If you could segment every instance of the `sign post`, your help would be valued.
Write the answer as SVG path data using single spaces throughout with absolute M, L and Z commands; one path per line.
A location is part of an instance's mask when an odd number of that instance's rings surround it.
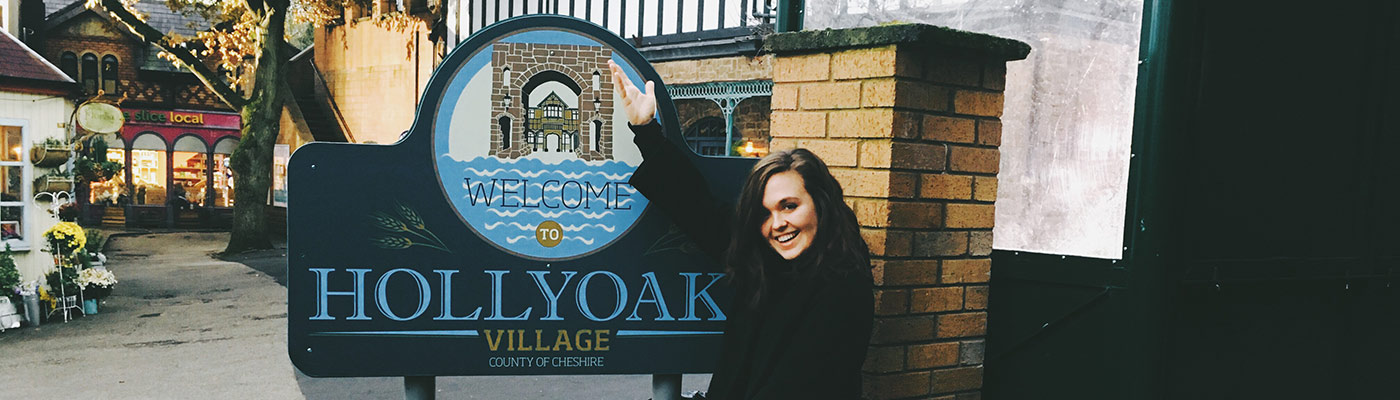
M 406 400 L 433 400 L 435 397 L 435 377 L 429 376 L 405 376 L 404 379 Z
M 679 400 L 682 380 L 682 375 L 678 374 L 653 374 L 653 400 Z
M 627 181 L 642 160 L 607 64 L 613 60 L 633 82 L 662 81 L 653 68 L 624 40 L 591 23 L 569 17 L 536 15 L 506 20 L 478 32 L 447 56 L 429 81 L 414 125 L 403 139 L 392 145 L 311 143 L 295 151 L 288 164 L 288 345 L 293 364 L 307 375 L 319 377 L 403 376 L 409 398 L 432 398 L 434 376 L 653 374 L 656 398 L 678 398 L 681 373 L 709 373 L 716 363 L 730 292 L 719 264 L 702 252 Z M 691 156 L 719 197 L 733 198 L 752 159 Z M 682 143 L 674 106 L 665 90 L 658 90 L 658 118 L 670 140 Z

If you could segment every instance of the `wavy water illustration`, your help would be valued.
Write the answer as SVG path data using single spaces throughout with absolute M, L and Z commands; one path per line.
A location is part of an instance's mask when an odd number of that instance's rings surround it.
M 611 233 L 616 231 L 616 227 L 602 224 L 583 224 L 581 225 L 564 225 L 560 228 L 566 232 L 578 232 L 587 229 L 599 229 Z M 521 231 L 534 231 L 538 229 L 538 226 L 533 224 L 522 224 L 517 222 L 513 222 L 497 221 L 499 222 L 489 223 L 482 226 L 487 230 L 490 231 L 505 225 L 510 225 Z
M 526 231 L 533 231 L 539 228 L 535 225 L 529 224 L 523 224 L 516 222 L 512 222 L 498 221 L 498 222 L 486 224 L 484 226 L 486 230 L 493 230 L 503 225 L 509 224 L 515 227 L 519 230 Z
M 566 258 L 588 253 L 616 240 L 641 216 L 649 201 L 625 181 L 635 172 L 635 166 L 613 160 L 597 161 L 566 160 L 553 164 L 529 158 L 511 160 L 492 157 L 478 157 L 467 161 L 439 158 L 440 179 L 445 183 L 455 181 L 460 184 L 444 185 L 456 210 L 474 231 L 484 239 L 510 251 L 526 256 L 546 258 Z M 552 233 L 560 240 L 550 248 L 542 244 L 536 237 Z
M 598 219 L 605 218 L 612 215 L 614 213 L 611 211 L 606 211 L 599 213 L 590 213 L 582 211 L 569 211 L 575 213 L 581 216 L 588 219 Z
M 592 213 L 584 211 L 572 210 L 559 210 L 551 212 L 536 209 L 534 210 L 528 210 L 522 209 L 510 211 L 502 211 L 498 209 L 492 208 L 486 211 L 498 217 L 513 218 L 518 216 L 522 213 L 533 213 L 541 217 L 548 218 L 557 218 L 566 214 L 574 214 L 589 219 L 598 219 L 607 217 L 613 215 L 613 211 L 607 211 Z
M 580 231 L 591 228 L 601 229 L 608 232 L 615 232 L 616 228 L 615 226 L 611 226 L 600 224 L 583 224 L 581 225 L 571 225 L 561 226 L 561 230 L 562 229 L 567 232 L 575 232 Z
M 591 245 L 595 243 L 596 239 L 583 238 L 577 237 L 564 237 L 563 240 L 566 241 L 576 241 L 581 243 L 585 245 Z M 534 235 L 526 235 L 522 236 L 509 237 L 505 241 L 510 244 L 515 244 L 520 241 L 524 239 L 534 239 Z
M 578 237 L 565 237 L 564 240 L 569 241 L 577 241 L 582 243 L 586 245 L 592 245 L 595 241 L 595 239 L 584 238 Z
M 592 175 L 599 175 L 614 181 L 625 181 L 631 178 L 632 173 L 610 174 L 604 172 L 594 171 L 586 171 L 573 173 L 557 171 L 524 171 L 516 169 L 511 169 L 497 168 L 493 170 L 479 170 L 475 168 L 469 167 L 463 171 L 475 175 L 490 178 L 502 173 L 510 173 L 514 175 L 526 178 L 535 178 L 547 174 L 555 174 L 566 179 L 577 179 Z

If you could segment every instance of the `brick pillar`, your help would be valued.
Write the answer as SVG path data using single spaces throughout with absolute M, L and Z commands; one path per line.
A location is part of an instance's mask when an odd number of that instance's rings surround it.
M 865 369 L 865 396 L 872 399 L 977 399 L 981 393 L 991 245 L 997 182 L 1006 61 L 1024 59 L 1030 50 L 1028 45 L 1011 40 L 926 25 L 894 25 L 878 27 L 789 33 L 770 36 L 765 46 L 775 55 L 771 129 L 772 149 L 806 148 L 823 157 L 845 189 L 846 200 L 856 212 L 873 257 L 876 286 L 876 321 Z

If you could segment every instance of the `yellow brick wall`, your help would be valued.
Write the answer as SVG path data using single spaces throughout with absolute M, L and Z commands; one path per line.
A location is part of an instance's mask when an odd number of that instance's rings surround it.
M 666 84 L 688 84 L 710 82 L 727 81 L 769 80 L 773 78 L 772 55 L 761 55 L 756 57 L 740 56 L 691 60 L 683 60 L 652 63 L 652 65 Z
M 774 149 L 808 148 L 828 163 L 857 214 L 874 257 L 877 320 L 866 365 L 866 396 L 872 399 L 978 396 L 982 382 L 982 355 L 987 324 L 986 303 L 990 266 L 991 230 L 994 224 L 1004 63 L 934 52 L 908 45 L 885 46 L 808 54 L 778 55 L 773 61 L 772 136 Z

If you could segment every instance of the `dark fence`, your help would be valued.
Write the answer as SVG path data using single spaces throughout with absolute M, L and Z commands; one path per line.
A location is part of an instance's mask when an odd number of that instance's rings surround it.
M 520 15 L 543 14 L 565 15 L 587 20 L 599 25 L 625 38 L 644 38 L 689 33 L 704 32 L 773 24 L 777 16 L 778 0 L 448 0 L 447 19 L 450 45 L 455 46 L 473 33 L 496 22 Z

